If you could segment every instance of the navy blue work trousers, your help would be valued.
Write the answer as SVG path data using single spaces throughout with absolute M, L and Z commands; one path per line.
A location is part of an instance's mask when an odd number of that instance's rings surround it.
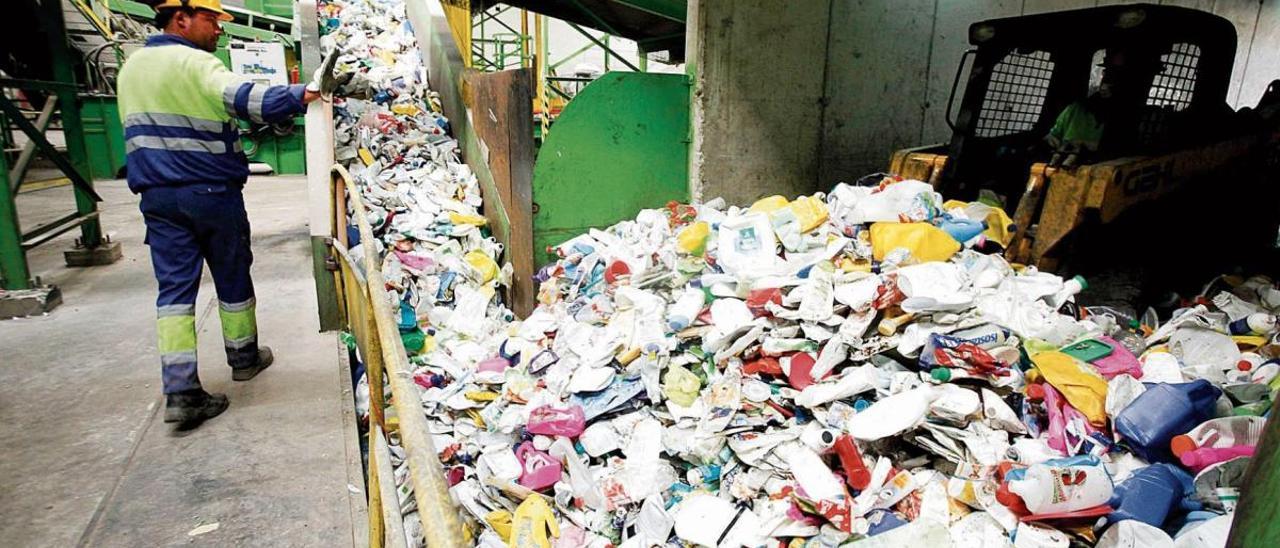
M 186 186 L 149 188 L 142 192 L 140 207 L 147 227 L 146 237 L 158 286 L 157 309 L 157 328 L 164 392 L 170 394 L 201 389 L 197 366 L 196 321 L 195 307 L 204 265 L 208 264 L 217 294 L 224 344 L 229 365 L 234 368 L 253 367 L 256 363 L 258 348 L 254 290 L 250 272 L 253 257 L 250 245 L 250 229 L 241 187 L 237 185 L 196 184 Z

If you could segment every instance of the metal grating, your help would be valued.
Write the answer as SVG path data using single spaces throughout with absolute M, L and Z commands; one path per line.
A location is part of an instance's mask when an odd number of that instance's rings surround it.
M 1161 56 L 1162 71 L 1154 77 L 1147 101 L 1147 105 L 1180 111 L 1190 106 L 1195 88 L 1200 48 L 1186 42 L 1172 45 L 1170 52 Z
M 998 137 L 1033 130 L 1040 119 L 1052 75 L 1054 64 L 1049 53 L 1044 51 L 1036 51 L 1028 54 L 1011 52 L 995 65 L 975 128 L 975 135 L 979 137 Z
M 1161 70 L 1153 79 L 1146 103 L 1149 108 L 1144 112 L 1139 123 L 1138 134 L 1140 143 L 1146 146 L 1162 147 L 1169 144 L 1171 136 L 1171 119 L 1173 114 L 1189 107 L 1192 103 L 1196 86 L 1200 48 L 1194 44 L 1178 43 L 1171 46 L 1170 51 L 1161 56 Z

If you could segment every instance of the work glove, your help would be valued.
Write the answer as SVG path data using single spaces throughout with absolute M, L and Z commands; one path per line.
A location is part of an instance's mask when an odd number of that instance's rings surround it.
M 515 511 L 510 538 L 508 544 L 511 548 L 549 548 L 553 545 L 548 537 L 548 528 L 552 537 L 560 537 L 559 527 L 552 510 L 543 496 L 533 495 L 526 499 Z
M 311 81 L 307 85 L 306 90 L 319 93 L 323 101 L 332 101 L 332 94 L 340 84 L 334 72 L 334 68 L 338 57 L 336 50 L 328 56 L 320 68 L 316 70 Z

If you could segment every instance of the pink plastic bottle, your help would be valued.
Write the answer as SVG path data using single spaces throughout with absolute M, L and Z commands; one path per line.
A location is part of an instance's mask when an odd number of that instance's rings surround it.
M 527 426 L 528 432 L 535 434 L 572 437 L 578 436 L 585 430 L 585 417 L 583 409 L 576 404 L 566 408 L 556 408 L 550 405 L 543 405 L 531 410 Z
M 1205 468 L 1214 464 L 1242 456 L 1253 456 L 1256 446 L 1234 446 L 1232 447 L 1220 448 L 1206 447 L 1184 452 L 1179 457 L 1182 464 L 1193 472 L 1197 474 Z
M 548 454 L 534 448 L 532 442 L 525 442 L 519 446 L 516 452 L 516 456 L 522 463 L 522 473 L 518 480 L 519 484 L 535 491 L 549 488 L 561 479 L 562 471 L 562 463 Z

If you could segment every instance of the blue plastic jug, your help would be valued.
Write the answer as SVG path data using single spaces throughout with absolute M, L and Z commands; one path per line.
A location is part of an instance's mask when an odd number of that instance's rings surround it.
M 955 218 L 949 216 L 939 221 L 938 226 L 958 242 L 962 244 L 979 235 L 987 228 L 986 223 L 982 221 Z
M 1117 486 L 1109 503 L 1116 510 L 1108 515 L 1108 520 L 1114 522 L 1129 519 L 1137 520 L 1156 527 L 1161 527 L 1171 512 L 1178 507 L 1193 479 L 1188 473 L 1176 466 L 1165 463 L 1159 463 L 1141 469 Z
M 1213 417 L 1216 400 L 1221 396 L 1221 390 L 1202 378 L 1193 382 L 1173 384 L 1161 383 L 1148 383 L 1145 391 L 1119 413 L 1114 419 L 1114 429 L 1139 456 L 1151 462 L 1174 462 L 1169 443 L 1174 436 L 1185 433 L 1206 420 Z

